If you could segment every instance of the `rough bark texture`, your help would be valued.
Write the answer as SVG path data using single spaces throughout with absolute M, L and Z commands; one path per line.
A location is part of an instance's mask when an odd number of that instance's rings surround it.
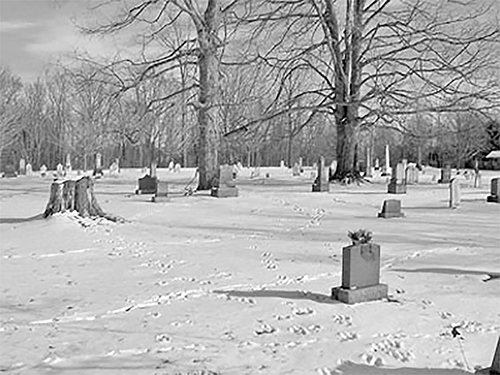
M 357 128 L 359 124 L 359 104 L 362 67 L 359 62 L 362 44 L 363 22 L 362 18 L 365 0 L 360 0 L 347 0 L 346 23 L 343 41 L 345 48 L 341 49 L 341 39 L 338 20 L 334 7 L 329 1 L 325 1 L 326 11 L 323 15 L 335 69 L 335 114 L 337 134 L 337 168 L 333 179 L 350 183 L 361 179 L 355 165 L 355 153 Z
M 218 51 L 219 41 L 217 37 L 217 32 L 220 20 L 220 5 L 218 0 L 209 0 L 208 2 L 203 21 L 197 22 L 197 30 L 199 46 L 199 56 L 198 60 L 199 76 L 199 100 L 198 109 L 199 146 L 198 155 L 199 179 L 198 190 L 209 190 L 215 186 L 219 168 L 218 154 L 218 150 L 220 142 L 220 133 L 216 122 L 217 114 L 217 110 L 214 105 L 217 96 L 219 81 L 219 66 Z
M 121 221 L 121 219 L 112 215 L 106 214 L 99 205 L 93 191 L 93 181 L 90 177 L 86 176 L 76 180 L 68 180 L 54 181 L 51 186 L 50 196 L 49 201 L 43 214 L 43 217 L 46 218 L 58 212 L 75 211 L 82 217 L 103 217 L 112 221 Z

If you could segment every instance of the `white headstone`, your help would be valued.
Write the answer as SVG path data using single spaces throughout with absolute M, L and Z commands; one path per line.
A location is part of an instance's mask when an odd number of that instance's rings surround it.
M 63 165 L 59 163 L 56 168 L 56 174 L 57 178 L 63 178 L 64 176 L 64 170 Z
M 26 174 L 27 176 L 31 176 L 33 175 L 32 166 L 29 162 L 26 166 Z
M 66 161 L 65 165 L 66 173 L 70 173 L 72 171 L 71 158 L 70 154 L 68 153 L 66 156 Z
M 109 170 L 110 168 L 110 174 L 115 175 L 117 175 L 119 172 L 119 168 L 117 163 L 115 162 L 113 162 L 110 167 Z
M 390 161 L 390 156 L 389 145 L 386 145 L 385 152 L 385 166 L 384 171 L 386 174 L 390 174 L 392 171 L 391 172 Z
M 449 203 L 449 207 L 452 208 L 457 208 L 460 204 L 460 198 L 461 200 L 460 193 L 460 186 L 458 178 L 454 178 L 450 181 L 449 186 L 450 198 Z
M 174 172 L 179 173 L 181 172 L 181 165 L 178 163 L 176 163 L 174 168 Z
M 337 160 L 333 160 L 330 166 L 330 172 L 332 176 L 335 175 L 336 170 L 337 168 L 338 162 Z
M 19 162 L 19 174 L 21 175 L 25 175 L 26 173 L 26 163 L 24 158 L 21 158 Z
M 173 160 L 172 162 L 171 160 L 168 166 L 168 170 L 171 172 L 173 172 L 175 167 Z
M 284 160 L 281 160 L 280 163 L 280 168 L 285 168 L 285 164 Z
M 95 169 L 97 170 L 102 169 L 102 157 L 101 153 L 97 153 L 96 155 L 95 164 Z
M 44 165 L 42 165 L 40 169 L 41 177 L 45 177 L 45 176 L 47 172 L 47 167 Z

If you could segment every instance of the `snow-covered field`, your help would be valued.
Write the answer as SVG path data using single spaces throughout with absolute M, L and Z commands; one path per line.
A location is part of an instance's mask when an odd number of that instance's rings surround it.
M 49 197 L 51 178 L 23 177 L 0 180 L 0 372 L 12 374 L 359 374 L 459 374 L 490 366 L 500 329 L 500 204 L 486 202 L 491 177 L 500 176 L 499 172 L 483 172 L 482 188 L 474 189 L 463 180 L 461 206 L 455 210 L 448 209 L 448 186 L 431 183 L 436 170 L 427 170 L 422 179 L 429 183 L 409 186 L 407 195 L 387 195 L 385 180 L 359 186 L 332 185 L 329 193 L 311 193 L 311 168 L 300 177 L 292 177 L 289 169 L 262 168 L 259 178 L 250 179 L 250 170 L 244 170 L 238 180 L 240 195 L 236 198 L 216 199 L 204 192 L 185 197 L 182 193 L 194 175 L 193 168 L 174 173 L 159 169 L 159 179 L 169 181 L 170 199 L 155 203 L 150 202 L 150 196 L 133 194 L 140 170 L 123 170 L 118 177 L 106 175 L 95 183 L 96 196 L 104 211 L 126 218 L 124 225 L 103 221 L 82 220 L 66 214 L 36 221 L 30 218 L 43 212 Z M 362 228 L 371 230 L 382 251 L 381 281 L 389 285 L 389 300 L 346 306 L 329 298 L 331 288 L 340 285 L 342 247 L 350 245 L 346 232 Z M 391 219 L 376 218 L 384 199 L 401 199 L 405 218 Z M 459 325 L 463 340 L 451 336 L 452 327 Z

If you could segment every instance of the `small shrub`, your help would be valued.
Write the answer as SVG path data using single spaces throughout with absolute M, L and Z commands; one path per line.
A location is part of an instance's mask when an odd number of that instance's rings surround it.
M 359 229 L 359 230 L 351 232 L 351 231 L 348 232 L 348 236 L 352 241 L 353 245 L 371 243 L 372 239 L 372 232 L 368 231 L 364 229 Z

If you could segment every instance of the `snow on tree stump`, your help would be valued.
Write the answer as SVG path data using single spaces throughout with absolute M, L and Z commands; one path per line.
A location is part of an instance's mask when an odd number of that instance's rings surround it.
M 47 218 L 56 213 L 75 211 L 82 217 L 102 217 L 115 222 L 124 220 L 120 218 L 106 213 L 100 207 L 94 194 L 93 186 L 95 182 L 88 176 L 84 176 L 76 180 L 66 179 L 56 180 L 52 183 L 51 188 L 49 201 L 43 214 L 43 218 Z

